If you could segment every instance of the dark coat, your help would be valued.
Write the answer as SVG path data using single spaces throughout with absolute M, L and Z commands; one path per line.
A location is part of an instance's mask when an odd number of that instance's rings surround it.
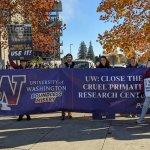
M 142 89 L 142 93 L 144 93 L 144 79 L 149 78 L 150 78 L 150 67 L 145 74 L 143 78 L 142 86 L 141 91 Z

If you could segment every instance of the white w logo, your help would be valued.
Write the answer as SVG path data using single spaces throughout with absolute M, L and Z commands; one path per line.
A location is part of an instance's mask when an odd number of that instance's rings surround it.
M 19 97 L 20 99 L 20 95 L 22 88 L 22 86 L 25 82 L 26 84 L 26 75 L 13 75 L 11 79 L 10 80 L 10 76 L 1 76 L 0 79 L 0 101 L 1 105 L 7 104 L 8 105 L 18 105 Z

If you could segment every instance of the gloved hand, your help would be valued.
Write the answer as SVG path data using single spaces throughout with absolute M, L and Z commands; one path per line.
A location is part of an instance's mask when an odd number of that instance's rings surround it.
M 143 97 L 144 96 L 144 92 L 140 92 L 138 95 L 139 97 Z

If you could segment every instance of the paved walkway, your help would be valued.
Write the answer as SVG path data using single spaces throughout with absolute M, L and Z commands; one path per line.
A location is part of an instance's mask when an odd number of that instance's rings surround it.
M 131 118 L 117 117 L 117 119 L 112 121 L 111 120 L 107 121 L 92 121 L 90 114 L 73 114 L 74 118 L 71 120 L 60 121 L 60 113 L 54 113 L 52 114 L 33 115 L 31 121 L 26 121 L 26 119 L 20 122 L 16 122 L 16 117 L 0 117 L 0 150 L 150 150 L 150 117 L 146 119 L 147 123 L 143 126 L 135 124 L 135 118 Z

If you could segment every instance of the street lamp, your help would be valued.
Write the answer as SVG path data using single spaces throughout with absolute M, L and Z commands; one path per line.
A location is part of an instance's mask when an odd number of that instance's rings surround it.
M 70 44 L 70 54 L 72 53 L 71 50 L 71 46 L 74 44 Z

